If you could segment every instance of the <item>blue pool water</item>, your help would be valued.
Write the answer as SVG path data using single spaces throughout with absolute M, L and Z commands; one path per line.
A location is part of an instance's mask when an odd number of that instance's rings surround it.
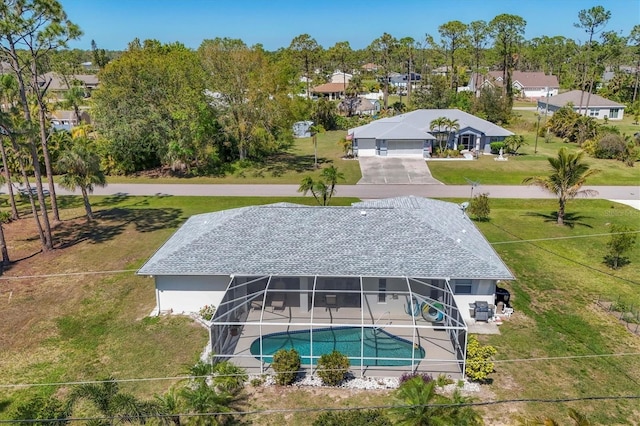
M 411 365 L 412 354 L 416 362 L 425 357 L 425 351 L 421 346 L 416 347 L 409 341 L 379 329 L 352 327 L 336 327 L 332 328 L 314 329 L 313 334 L 313 364 L 317 363 L 317 357 L 330 353 L 335 350 L 349 357 L 352 365 L 360 365 L 361 349 L 361 340 L 364 344 L 364 366 L 402 366 Z M 262 337 L 263 355 L 264 362 L 272 362 L 272 355 L 281 349 L 296 349 L 300 355 L 302 364 L 311 364 L 310 359 L 311 346 L 309 329 L 269 334 Z M 259 359 L 260 355 L 260 339 L 256 339 L 251 345 L 250 350 L 252 355 Z M 378 358 L 406 358 L 396 360 L 380 359 Z

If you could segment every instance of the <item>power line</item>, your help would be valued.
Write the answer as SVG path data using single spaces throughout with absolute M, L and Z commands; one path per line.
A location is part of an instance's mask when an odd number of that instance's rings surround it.
M 493 245 L 517 243 L 534 242 L 546 241 L 563 240 L 583 238 L 598 237 L 616 235 L 631 234 L 635 234 L 640 233 L 640 231 L 627 231 L 623 232 L 607 233 L 582 235 L 559 237 L 553 237 L 534 239 L 529 239 L 525 240 L 523 239 L 495 242 L 489 243 Z
M 161 419 L 171 419 L 177 416 L 184 417 L 240 416 L 255 415 L 289 414 L 302 413 L 335 412 L 344 412 L 366 410 L 401 408 L 449 408 L 472 407 L 489 406 L 505 404 L 526 403 L 561 404 L 572 402 L 593 401 L 628 400 L 640 399 L 640 395 L 605 395 L 603 396 L 592 396 L 568 398 L 528 398 L 485 401 L 471 401 L 455 403 L 429 404 L 408 404 L 346 407 L 294 408 L 222 412 L 190 413 L 152 414 L 129 415 L 128 418 L 139 420 L 156 418 Z M 28 423 L 43 422 L 58 422 L 62 421 L 71 422 L 77 421 L 114 420 L 120 420 L 121 416 L 98 416 L 94 417 L 76 417 L 60 419 L 19 419 L 20 422 Z M 0 420 L 0 424 L 15 423 L 17 420 Z
M 549 238 L 547 239 L 527 240 L 523 240 L 515 234 L 491 222 L 491 225 L 508 234 L 518 239 L 515 241 L 501 242 L 497 244 L 512 242 L 523 242 L 528 243 L 537 248 L 548 253 L 591 270 L 595 271 L 613 278 L 618 279 L 633 284 L 640 285 L 640 282 L 618 276 L 606 271 L 601 270 L 590 265 L 585 264 L 571 258 L 555 252 L 534 243 L 535 242 L 559 239 L 580 238 L 583 236 Z M 592 234 L 595 235 L 613 235 L 611 234 Z M 631 233 L 638 233 L 639 231 L 631 231 Z
M 22 388 L 52 386 L 75 386 L 87 384 L 98 384 L 106 382 L 125 383 L 154 381 L 198 379 L 199 378 L 223 378 L 245 376 L 247 373 L 237 373 L 221 374 L 213 373 L 205 376 L 191 375 L 169 376 L 146 378 L 140 378 L 97 380 L 39 383 L 32 383 L 0 384 L 0 388 Z M 629 352 L 625 353 L 592 354 L 584 355 L 575 355 L 548 357 L 502 359 L 488 361 L 494 363 L 516 363 L 529 362 L 552 361 L 591 358 L 625 357 L 628 356 L 640 356 L 640 352 Z M 458 362 L 453 361 L 448 363 L 429 363 L 430 366 L 447 365 Z M 288 372 L 297 374 L 298 370 Z M 334 371 L 330 369 L 323 369 L 323 371 Z M 342 371 L 342 369 L 333 369 L 336 371 Z M 378 376 L 368 376 L 366 377 L 373 378 Z
M 27 279 L 48 278 L 74 276 L 89 275 L 112 274 L 116 274 L 132 272 L 137 272 L 138 269 L 124 269 L 120 270 L 86 271 L 51 274 L 30 275 L 18 276 L 0 276 L 0 281 L 16 280 L 21 279 Z M 489 243 L 492 245 L 496 245 L 520 243 L 542 242 L 545 241 L 564 240 L 584 238 L 599 237 L 627 234 L 639 234 L 640 230 L 611 233 L 605 233 L 581 235 L 560 237 L 553 237 L 533 239 L 521 239 L 503 228 L 499 227 L 498 228 L 520 239 L 514 240 L 501 241 Z
M 115 274 L 132 272 L 136 272 L 138 269 L 123 269 L 121 270 L 93 271 L 74 272 L 53 274 L 32 275 L 16 276 L 0 276 L 0 280 L 4 280 L 6 281 L 11 280 L 24 279 L 47 278 L 60 277 L 75 276 L 90 275 L 111 274 Z

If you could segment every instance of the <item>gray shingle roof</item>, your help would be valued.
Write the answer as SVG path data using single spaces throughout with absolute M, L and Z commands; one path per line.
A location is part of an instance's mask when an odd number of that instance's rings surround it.
M 313 207 L 284 203 L 247 207 L 193 216 L 154 254 L 137 273 L 143 275 L 262 275 L 424 277 L 514 279 L 511 273 L 482 235 L 456 204 L 434 200 L 411 197 L 362 202 L 349 207 Z
M 573 103 L 576 108 L 580 105 L 581 91 L 579 90 L 572 90 L 549 98 L 548 104 L 560 107 L 567 105 L 569 103 Z M 589 100 L 589 108 L 602 107 L 612 107 L 625 108 L 625 105 L 619 103 L 605 98 L 596 94 L 591 94 Z M 588 92 L 585 92 L 582 100 L 583 102 L 583 108 L 586 104 Z M 542 99 L 538 101 L 544 103 L 546 99 Z
M 502 137 L 513 135 L 513 133 L 501 127 L 473 115 L 457 109 L 420 109 L 403 114 L 374 121 L 366 125 L 347 130 L 349 134 L 353 134 L 355 138 L 400 139 L 416 139 L 420 134 L 425 139 L 435 139 L 430 132 L 430 123 L 437 118 L 444 117 L 458 121 L 460 129 L 467 128 L 472 128 L 487 136 Z

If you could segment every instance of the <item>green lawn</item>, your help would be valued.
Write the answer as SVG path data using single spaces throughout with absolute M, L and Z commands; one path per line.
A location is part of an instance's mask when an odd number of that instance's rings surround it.
M 619 297 L 630 304 L 640 306 L 640 250 L 637 246 L 630 254 L 631 264 L 618 271 L 612 271 L 602 263 L 608 237 L 553 239 L 607 233 L 611 223 L 625 224 L 639 230 L 640 212 L 606 201 L 572 201 L 568 210 L 575 218 L 574 227 L 559 227 L 544 217 L 556 209 L 553 200 L 492 200 L 491 222 L 478 225 L 517 277 L 515 282 L 507 284 L 512 293 L 516 314 L 502 326 L 500 336 L 483 336 L 482 340 L 498 348 L 497 359 L 521 359 L 640 352 L 640 338 L 631 334 L 615 319 L 597 307 L 594 302 L 600 295 L 614 300 Z M 527 398 L 567 398 L 594 395 L 637 395 L 640 384 L 640 356 L 584 358 L 498 363 L 491 390 L 496 393 L 496 399 Z M 568 405 L 588 415 L 595 424 L 625 424 L 637 414 L 637 401 L 587 401 L 567 405 L 545 404 L 531 404 L 503 407 L 500 412 L 518 409 L 533 415 L 550 415 L 566 425 Z M 497 244 L 504 241 L 542 239 L 550 240 L 525 243 Z
M 333 164 L 346 176 L 342 184 L 355 184 L 361 177 L 358 161 L 351 159 L 343 159 L 343 149 L 338 145 L 338 141 L 346 135 L 346 131 L 330 131 L 318 134 L 317 141 L 318 162 L 320 169 L 314 171 L 314 149 L 312 138 L 304 138 L 296 139 L 292 148 L 281 154 L 269 158 L 263 163 L 252 163 L 242 167 L 236 164 L 233 173 L 223 177 L 167 178 L 108 176 L 108 183 L 166 183 L 211 184 L 221 183 L 228 184 L 299 184 L 304 177 L 308 175 L 318 177 L 324 167 Z
M 518 156 L 509 156 L 507 161 L 494 161 L 492 156 L 481 156 L 479 161 L 430 161 L 428 165 L 434 177 L 446 184 L 467 184 L 466 178 L 483 184 L 506 185 L 519 185 L 525 177 L 539 175 L 549 174 L 547 157 L 554 156 L 561 147 L 566 147 L 571 150 L 579 150 L 578 145 L 564 143 L 558 138 L 552 137 L 550 143 L 546 142 L 544 137 L 538 137 L 537 146 L 535 135 L 536 123 L 535 112 L 529 111 L 514 111 L 520 118 L 507 128 L 518 135 L 523 135 L 527 144 L 520 149 Z M 602 171 L 588 180 L 588 185 L 637 185 L 640 181 L 638 167 L 629 167 L 620 161 L 595 159 L 585 155 L 585 160 L 591 167 Z M 632 125 L 630 118 L 625 117 L 620 123 L 610 122 L 610 124 L 619 126 L 623 132 L 631 133 L 635 126 L 637 132 L 640 127 Z M 543 117 L 540 126 L 544 125 Z
M 482 336 L 482 340 L 497 347 L 499 360 L 640 352 L 640 340 L 593 303 L 601 295 L 640 306 L 639 272 L 640 252 L 637 246 L 630 254 L 631 264 L 615 272 L 601 264 L 608 237 L 565 238 L 607 233 L 612 222 L 639 228 L 640 211 L 602 200 L 571 201 L 567 208 L 573 227 L 558 227 L 549 216 L 555 209 L 554 200 L 492 200 L 491 221 L 478 225 L 518 279 L 504 285 L 511 290 L 516 313 L 502 327 L 500 336 Z M 100 379 L 111 374 L 118 378 L 162 377 L 179 375 L 197 359 L 207 340 L 207 331 L 181 317 L 147 318 L 155 303 L 153 279 L 124 274 L 57 276 L 2 282 L 0 289 L 0 309 L 4 315 L 0 325 L 0 385 Z M 187 217 L 197 213 L 283 200 L 274 198 L 140 197 L 117 196 L 92 198 L 99 219 L 88 225 L 81 218 L 83 205 L 78 197 L 61 197 L 64 222 L 56 228 L 56 241 L 68 247 L 47 255 L 36 252 L 38 243 L 25 228 L 30 226 L 28 219 L 5 226 L 11 253 L 19 250 L 23 259 L 6 272 L 5 276 L 65 273 L 92 270 L 137 269 Z M 637 394 L 640 384 L 640 356 L 625 356 L 499 363 L 491 385 L 475 396 L 479 399 L 546 398 Z M 598 424 L 625 424 L 637 414 L 637 401 L 588 401 L 569 405 L 587 414 Z M 515 413 L 531 416 L 548 415 L 566 421 L 566 405 L 523 404 L 492 407 L 484 412 L 488 420 L 514 419 Z M 12 399 L 21 399 L 36 392 L 65 394 L 68 390 L 51 387 L 15 389 L 0 387 L 0 418 L 8 419 Z M 174 381 L 122 383 L 123 389 L 145 397 L 164 392 Z M 265 395 L 282 395 L 277 388 L 261 388 L 262 402 L 250 401 L 251 408 L 290 408 L 294 401 Z M 329 405 L 360 406 L 364 397 L 334 390 L 321 398 Z M 314 203 L 310 197 L 287 199 L 289 202 Z M 333 204 L 350 204 L 354 199 L 336 199 Z M 543 241 L 503 243 L 522 239 Z

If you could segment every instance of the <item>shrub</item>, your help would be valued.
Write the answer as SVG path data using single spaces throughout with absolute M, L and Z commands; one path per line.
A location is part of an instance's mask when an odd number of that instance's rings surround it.
M 217 389 L 224 391 L 232 392 L 242 388 L 248 377 L 244 368 L 235 365 L 226 360 L 217 363 L 213 367 L 213 382 Z
M 436 385 L 440 387 L 444 387 L 445 386 L 453 383 L 453 380 L 445 374 L 441 373 L 436 379 Z
M 338 385 L 346 376 L 350 364 L 347 356 L 335 350 L 329 354 L 324 354 L 319 358 L 317 374 L 322 380 L 324 384 L 332 386 Z
M 294 348 L 290 349 L 282 349 L 276 352 L 273 357 L 272 367 L 276 373 L 276 383 L 280 385 L 289 385 L 295 381 L 301 364 L 300 355 Z
M 489 198 L 487 193 L 483 193 L 475 196 L 471 201 L 468 209 L 469 213 L 475 217 L 479 221 L 488 221 L 490 214 L 490 209 Z
M 421 377 L 424 382 L 428 383 L 434 379 L 431 375 L 424 373 L 421 374 L 416 372 L 412 372 L 410 373 L 403 373 L 399 379 L 399 385 L 401 385 L 406 382 L 416 377 Z
M 501 148 L 503 149 L 503 153 L 504 152 L 505 144 L 504 142 L 491 142 L 490 145 L 491 153 L 496 154 L 498 154 Z
M 204 305 L 199 311 L 199 316 L 203 319 L 207 321 L 211 321 L 215 313 L 216 309 L 216 307 L 212 305 Z
M 603 159 L 616 159 L 621 158 L 625 151 L 627 146 L 624 140 L 620 135 L 610 133 L 607 134 L 599 140 L 596 148 L 594 154 L 596 158 Z
M 476 336 L 469 334 L 467 346 L 466 364 L 465 373 L 471 380 L 478 381 L 486 381 L 490 373 L 494 372 L 494 365 L 490 358 L 498 352 L 493 346 L 487 345 L 481 345 Z
M 359 426 L 363 425 L 372 426 L 390 426 L 393 424 L 382 409 L 371 409 L 369 410 L 360 410 L 337 412 L 325 412 L 319 415 L 313 423 L 313 426 Z

